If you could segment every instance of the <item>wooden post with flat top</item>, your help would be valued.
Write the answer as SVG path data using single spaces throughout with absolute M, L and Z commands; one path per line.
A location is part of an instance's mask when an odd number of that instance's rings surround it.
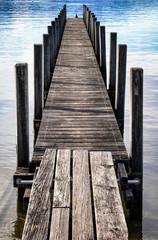
M 118 58 L 117 75 L 116 88 L 115 105 L 115 112 L 117 120 L 122 137 L 123 137 L 124 129 L 124 115 L 125 97 L 125 90 L 126 72 L 126 63 L 127 49 L 127 45 L 119 44 L 118 47 Z
M 42 116 L 43 106 L 44 106 L 43 99 L 43 91 L 42 74 L 42 44 L 35 44 L 34 47 L 34 144 L 35 144 L 39 129 Z
M 15 65 L 15 69 L 16 87 L 16 98 L 17 118 L 17 167 L 23 167 L 28 168 L 29 164 L 29 112 L 28 93 L 28 64 L 26 63 L 19 63 Z

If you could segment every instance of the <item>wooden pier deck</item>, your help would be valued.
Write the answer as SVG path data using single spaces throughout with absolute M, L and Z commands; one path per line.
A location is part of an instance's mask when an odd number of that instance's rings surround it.
M 67 20 L 53 75 L 45 108 L 43 114 L 39 132 L 34 151 L 32 162 L 39 162 L 46 148 L 61 149 L 67 149 L 101 151 L 108 151 L 112 152 L 113 159 L 120 162 L 124 162 L 128 161 L 128 157 L 118 126 L 108 95 L 92 46 L 83 19 L 79 18 L 66 19 Z
M 96 58 L 92 45 L 82 18 L 67 19 L 59 51 L 44 110 L 42 116 L 40 127 L 36 141 L 31 163 L 39 167 L 37 174 L 35 174 L 30 197 L 22 239 L 36 239 L 41 240 L 46 239 L 59 240 L 74 239 L 95 239 L 100 240 L 107 239 L 116 240 L 114 239 L 128 240 L 128 233 L 114 168 L 114 163 L 128 163 L 128 156 L 109 98 Z

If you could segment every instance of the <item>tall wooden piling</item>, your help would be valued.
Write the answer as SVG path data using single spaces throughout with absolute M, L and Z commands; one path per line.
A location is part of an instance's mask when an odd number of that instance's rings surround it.
M 115 109 L 115 97 L 116 81 L 116 66 L 117 50 L 117 33 L 113 32 L 111 32 L 110 35 L 110 57 L 109 74 L 109 94 L 111 102 L 113 109 Z
M 91 35 L 90 36 L 92 44 L 93 46 L 93 34 L 94 36 L 93 31 L 94 31 L 93 24 L 93 19 L 95 16 L 94 12 L 93 14 L 92 12 L 91 19 Z
M 49 34 L 44 34 L 43 37 L 43 74 L 44 90 L 44 100 L 46 101 L 47 96 L 49 88 L 50 82 L 50 41 Z
M 94 50 L 95 48 L 95 23 L 97 20 L 97 18 L 95 17 L 93 17 L 93 28 L 92 32 L 93 30 L 92 39 L 92 43 Z
M 88 29 L 89 25 L 88 27 L 89 21 L 89 8 L 87 6 L 86 13 L 86 28 L 88 33 Z
M 48 26 L 48 32 L 50 40 L 50 71 L 52 74 L 54 67 L 54 61 L 53 56 L 54 52 L 54 48 L 53 33 L 53 29 L 52 25 L 50 26 Z
M 97 21 L 95 23 L 95 52 L 99 66 L 100 64 L 100 49 L 99 45 L 100 41 L 99 40 L 99 29 L 100 23 L 101 22 Z
M 86 11 L 86 6 L 87 5 L 83 4 L 83 18 L 85 24 Z
M 54 69 L 56 57 L 57 45 L 55 33 L 55 21 L 51 21 L 52 29 L 52 38 L 53 44 L 52 42 L 53 52 L 52 50 L 53 57 L 52 55 L 53 61 L 53 69 Z
M 26 63 L 20 63 L 15 65 L 15 69 L 16 89 L 16 96 L 17 116 L 17 167 L 23 167 L 28 168 L 29 164 L 29 112 L 28 93 L 28 64 Z
M 99 37 L 100 45 L 99 43 L 100 49 L 100 66 L 102 75 L 104 80 L 105 86 L 107 86 L 107 79 L 106 74 L 107 76 L 106 69 L 106 46 L 105 31 L 105 26 L 100 26 L 99 29 Z
M 143 69 L 141 68 L 131 68 L 130 71 L 130 122 L 130 155 L 132 171 L 133 173 L 137 173 L 142 174 L 143 170 Z
M 125 97 L 125 90 L 126 72 L 126 67 L 127 49 L 127 45 L 119 44 L 118 47 L 118 61 L 117 72 L 116 89 L 115 106 L 116 116 L 117 120 L 120 130 L 122 136 L 123 138 L 124 128 L 124 115 Z
M 43 91 L 42 74 L 42 44 L 35 44 L 34 47 L 34 144 L 35 144 L 39 129 L 42 116 L 43 106 L 44 106 L 43 99 Z
M 57 56 L 59 45 L 59 19 L 57 18 L 55 18 L 55 30 L 56 44 L 57 44 L 56 47 L 56 54 Z

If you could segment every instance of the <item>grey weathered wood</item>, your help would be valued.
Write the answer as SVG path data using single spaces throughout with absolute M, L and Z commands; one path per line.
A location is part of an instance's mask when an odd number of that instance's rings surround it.
M 53 208 L 52 212 L 51 227 L 50 231 L 50 235 L 49 239 L 52 240 L 68 240 L 69 238 L 69 215 L 70 209 L 68 208 Z
M 111 33 L 110 34 L 110 57 L 109 74 L 109 94 L 110 98 L 113 108 L 114 110 L 115 108 L 115 98 L 116 82 L 116 66 L 117 50 L 117 33 L 113 32 Z
M 109 152 L 90 152 L 90 159 L 92 179 L 92 184 L 94 203 L 95 216 L 96 226 L 97 240 L 106 239 L 110 239 L 115 240 L 113 239 L 128 240 L 128 232 L 126 224 L 125 218 L 121 201 L 117 182 L 111 153 Z
M 49 34 L 44 34 L 43 37 L 43 77 L 44 89 L 44 93 L 45 97 L 44 95 L 45 101 L 48 93 L 50 82 L 50 39 Z
M 83 4 L 83 16 L 84 24 L 86 22 L 85 19 L 86 15 L 84 14 L 86 14 L 85 10 L 86 12 L 86 6 L 87 5 Z
M 99 29 L 100 23 L 101 22 L 97 21 L 95 23 L 95 52 L 99 66 L 100 64 L 100 48 L 99 43 L 100 45 L 99 36 Z
M 132 167 L 132 172 L 143 173 L 143 69 L 141 68 L 131 68 L 130 71 L 130 122 L 130 155 Z
M 34 47 L 34 142 L 35 144 L 36 140 L 40 124 L 40 121 L 42 117 L 42 115 L 44 104 L 43 99 L 44 101 L 43 91 L 42 74 L 42 45 L 40 44 L 35 44 Z
M 41 125 L 38 136 L 32 161 L 39 163 L 43 150 L 49 146 L 50 148 L 65 149 L 84 149 L 100 151 L 104 150 L 111 151 L 116 162 L 128 162 L 128 157 L 111 105 L 95 55 L 84 24 L 83 19 L 77 18 L 72 19 L 67 19 L 59 52 L 50 87 L 46 105 L 43 113 Z
M 93 29 L 92 40 L 92 44 L 95 51 L 95 23 L 97 20 L 97 18 L 95 17 L 93 17 Z
M 59 46 L 59 22 L 58 18 L 55 18 L 55 30 L 56 44 L 56 55 L 57 57 Z
M 105 75 L 107 75 L 106 71 L 107 73 L 106 68 L 106 41 L 105 32 L 105 28 L 104 26 L 100 26 L 99 29 L 99 36 L 100 34 L 99 38 L 100 44 L 99 43 L 100 49 L 100 66 L 102 74 L 104 81 L 106 87 L 107 85 L 107 76 Z
M 53 37 L 53 26 L 51 25 L 52 26 L 48 26 L 48 31 L 50 42 L 50 72 L 53 73 L 54 66 L 53 65 L 54 61 L 53 60 L 54 44 Z
M 32 186 L 29 204 L 25 222 L 22 239 L 23 240 L 27 239 L 28 240 L 36 240 L 34 239 L 42 240 L 47 239 L 50 214 L 51 201 L 50 196 L 50 190 L 52 183 L 54 171 L 55 159 L 56 154 L 56 150 L 47 149 L 42 159 L 39 170 L 34 181 Z
M 89 8 L 87 6 L 86 13 L 86 28 L 88 32 L 88 18 L 89 12 Z
M 117 70 L 118 70 L 117 74 L 116 85 L 116 89 L 115 104 L 116 116 L 120 130 L 122 137 L 124 133 L 124 116 L 125 98 L 125 91 L 126 73 L 126 67 L 127 49 L 127 45 L 119 44 L 118 47 L 118 63 Z
M 92 15 L 91 11 L 89 11 L 88 20 L 88 33 L 90 37 L 91 25 L 91 13 Z
M 118 163 L 117 167 L 117 171 L 119 182 L 120 180 L 121 189 L 124 190 L 128 188 L 128 175 L 124 164 L 122 163 Z
M 69 150 L 58 150 L 57 156 L 56 171 L 54 185 L 54 190 L 53 203 L 53 207 L 70 207 L 70 163 L 71 151 Z
M 56 53 L 57 49 L 56 51 L 57 46 L 55 34 L 55 21 L 51 21 L 52 29 L 52 70 L 54 70 L 56 59 Z
M 20 63 L 15 65 L 16 91 L 16 96 L 17 126 L 17 167 L 26 167 L 26 169 L 29 165 L 29 113 L 28 94 L 28 64 L 26 63 Z
M 88 156 L 88 151 L 73 151 L 73 190 L 72 211 L 72 238 L 73 240 L 80 239 L 94 239 L 93 227 L 92 216 L 91 200 L 90 183 L 89 173 Z
M 61 14 L 59 14 L 58 17 L 58 24 L 59 38 L 59 45 L 60 45 L 62 33 L 62 27 L 61 23 L 62 25 L 61 20 Z
M 26 211 L 27 211 L 28 206 L 29 202 L 29 201 L 31 190 L 30 188 L 26 188 L 24 193 L 23 200 L 23 210 Z

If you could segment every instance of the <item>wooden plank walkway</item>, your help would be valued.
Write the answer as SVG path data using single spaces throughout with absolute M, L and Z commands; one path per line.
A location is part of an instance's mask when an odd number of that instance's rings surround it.
M 67 19 L 67 20 L 53 75 L 46 104 L 43 114 L 38 136 L 35 147 L 32 162 L 38 163 L 40 162 L 46 148 L 59 149 L 73 149 L 78 150 L 83 149 L 93 151 L 108 151 L 112 152 L 113 159 L 120 162 L 124 162 L 128 161 L 128 157 L 111 105 L 101 74 L 89 37 L 84 24 L 83 19 L 77 18 Z
M 68 150 L 55 150 L 47 149 L 41 162 L 39 170 L 33 184 L 28 209 L 27 216 L 24 228 L 22 240 L 44 240 L 48 239 L 53 240 L 74 240 L 78 239 L 93 240 L 128 240 L 128 233 L 119 192 L 118 186 L 115 174 L 114 165 L 111 153 L 102 151 L 89 152 L 85 150 L 76 150 L 72 151 Z M 50 187 L 54 175 L 54 187 L 53 194 L 50 192 Z M 50 216 L 51 214 L 50 232 L 48 227 Z M 52 212 L 51 209 L 51 200 L 52 202 Z
M 92 46 L 82 18 L 67 19 L 50 87 L 33 155 L 32 162 L 40 166 L 37 174 L 33 182 L 24 230 L 22 240 L 42 239 L 60 240 L 92 239 L 96 240 L 109 239 L 113 240 L 117 239 L 124 240 L 128 240 L 128 232 L 126 224 L 115 173 L 113 160 L 120 162 L 128 162 L 128 157 L 108 95 Z

